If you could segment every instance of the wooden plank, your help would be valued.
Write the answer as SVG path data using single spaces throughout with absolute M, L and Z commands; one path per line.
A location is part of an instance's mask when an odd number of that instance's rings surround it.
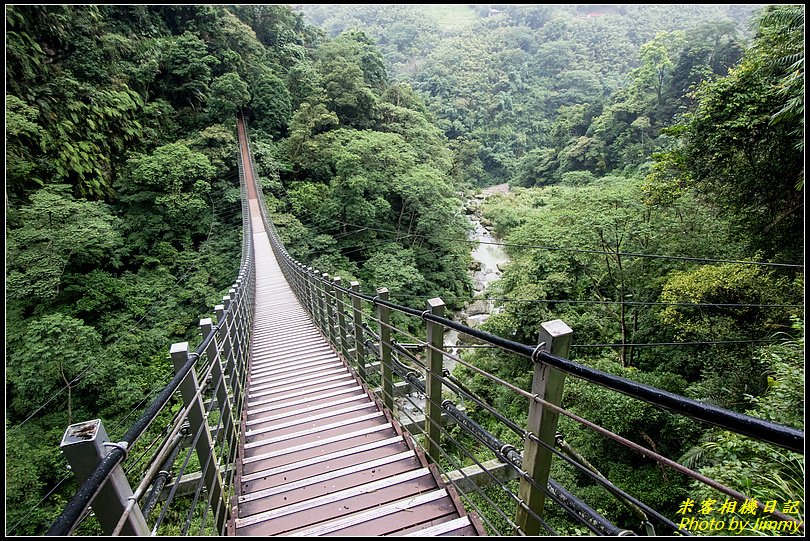
M 287 534 L 294 536 L 321 536 L 329 534 L 337 534 L 343 536 L 359 536 L 363 530 L 367 531 L 376 520 L 382 520 L 386 522 L 384 527 L 390 533 L 412 525 L 414 520 L 431 521 L 450 513 L 455 510 L 445 490 L 441 489 L 401 500 L 360 513 L 356 513 L 344 518 L 319 524 L 311 528 L 294 531 Z M 440 505 L 449 503 L 449 508 L 446 513 L 436 512 Z
M 394 435 L 398 435 L 390 423 L 375 425 L 350 432 L 344 432 L 332 437 L 317 439 L 308 442 L 291 445 L 287 447 L 278 448 L 279 446 L 270 451 L 246 457 L 243 462 L 245 473 L 257 472 L 269 468 L 290 463 L 299 460 L 320 456 L 344 449 L 353 448 L 358 445 L 385 439 Z
M 338 470 L 264 489 L 254 492 L 247 492 L 238 498 L 240 516 L 246 516 L 282 506 L 313 499 L 323 495 L 365 484 L 377 480 L 383 480 L 418 469 L 418 462 L 412 452 L 408 451 L 394 455 L 382 457 L 366 463 L 357 464 Z
M 248 429 L 246 433 L 246 439 L 251 440 L 272 432 L 282 432 L 288 429 L 300 430 L 301 425 L 305 425 L 313 429 L 317 428 L 326 421 L 336 421 L 348 417 L 353 418 L 357 413 L 364 410 L 375 409 L 374 403 L 365 402 L 340 408 L 332 409 L 316 415 L 308 415 L 303 418 L 283 422 L 279 422 L 262 428 Z
M 362 386 L 356 385 L 351 387 L 340 387 L 335 390 L 330 390 L 320 393 L 316 392 L 312 394 L 299 398 L 291 400 L 282 404 L 276 404 L 272 403 L 264 406 L 251 408 L 249 418 L 255 417 L 267 412 L 280 412 L 286 409 L 296 408 L 303 404 L 316 404 L 322 401 L 327 401 L 337 396 L 342 396 L 357 392 L 362 390 Z
M 367 402 L 367 396 L 363 394 L 357 394 L 346 397 L 336 398 L 316 404 L 305 407 L 299 407 L 294 409 L 284 408 L 287 410 L 273 415 L 259 416 L 247 422 L 247 426 L 251 429 L 266 426 L 275 421 L 284 420 L 290 420 L 298 416 L 334 408 L 341 405 L 359 401 Z
M 242 482 L 265 480 L 269 484 L 274 476 L 298 470 L 306 469 L 312 466 L 319 466 L 325 469 L 332 469 L 340 465 L 337 459 L 352 457 L 348 464 L 355 464 L 361 462 L 365 462 L 378 457 L 369 455 L 378 450 L 390 454 L 394 454 L 404 451 L 407 447 L 401 438 L 395 436 L 390 438 L 370 442 L 359 446 L 355 446 L 308 458 L 262 470 L 242 477 Z M 292 480 L 291 476 L 285 476 L 284 481 Z M 250 490 L 257 490 L 256 483 Z M 307 475 L 312 476 L 309 471 Z
M 429 471 L 425 468 L 406 472 L 397 476 L 376 481 L 312 499 L 251 516 L 236 519 L 237 532 L 244 527 L 243 535 L 275 535 L 301 527 L 315 519 L 322 521 L 348 515 L 347 510 L 362 511 L 424 492 L 429 491 L 434 481 Z M 246 527 L 264 523 L 264 527 L 260 529 Z
M 319 439 L 322 437 L 327 437 L 351 429 L 362 428 L 361 423 L 366 422 L 373 423 L 385 423 L 386 419 L 383 412 L 374 412 L 348 420 L 344 419 L 327 425 L 313 428 L 308 428 L 295 432 L 259 440 L 254 442 L 245 442 L 244 449 L 251 449 L 271 445 L 275 445 L 287 440 L 304 440 Z
M 453 531 L 471 527 L 470 520 L 466 517 L 461 517 L 461 518 L 446 522 L 436 526 L 407 534 L 406 536 L 437 536 L 447 534 Z

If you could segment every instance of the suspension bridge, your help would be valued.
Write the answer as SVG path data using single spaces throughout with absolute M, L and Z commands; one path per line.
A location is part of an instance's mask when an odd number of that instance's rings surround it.
M 170 346 L 175 376 L 119 441 L 111 441 L 100 419 L 68 426 L 60 446 L 81 486 L 50 529 L 49 535 L 71 535 L 91 513 L 106 535 L 412 535 L 532 535 L 557 533 L 546 519 L 550 506 L 589 532 L 599 535 L 690 534 L 689 530 L 606 479 L 566 442 L 556 427 L 562 414 L 643 456 L 743 503 L 751 498 L 561 408 L 565 378 L 571 376 L 622 393 L 666 411 L 715 425 L 787 450 L 803 454 L 804 432 L 733 412 L 580 365 L 566 358 L 573 331 L 561 320 L 545 322 L 540 326 L 538 344 L 520 344 L 444 318 L 444 302 L 430 298 L 422 310 L 392 303 L 384 286 L 363 294 L 359 282 L 348 283 L 295 261 L 287 252 L 274 227 L 255 176 L 246 126 L 240 117 L 237 127 L 243 227 L 241 268 L 238 277 L 211 317 L 199 321 L 202 342 L 193 351 L 187 342 Z M 444 349 L 442 338 L 448 328 L 523 358 L 534 371 L 531 389 L 522 389 L 469 364 Z M 549 477 L 552 460 L 561 461 L 615 496 L 634 516 L 634 526 L 616 525 Z M 442 366 L 449 358 L 530 404 L 527 422 L 521 426 L 476 395 Z M 505 442 L 481 426 L 463 405 L 473 404 L 522 440 L 522 449 Z M 804 531 L 797 517 L 757 502 L 758 511 L 774 520 L 787 521 Z M 424 336 L 392 323 L 392 313 L 424 331 Z

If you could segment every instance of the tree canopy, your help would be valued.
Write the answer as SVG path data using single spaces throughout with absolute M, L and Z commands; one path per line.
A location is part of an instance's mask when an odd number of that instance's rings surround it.
M 113 438 L 174 374 L 165 354 L 171 342 L 200 340 L 193 324 L 222 298 L 238 271 L 241 234 L 240 190 L 235 155 L 235 118 L 241 113 L 249 124 L 257 174 L 278 231 L 293 256 L 322 272 L 361 282 L 364 293 L 385 285 L 396 302 L 423 308 L 425 298 L 442 297 L 457 318 L 475 302 L 498 304 L 483 329 L 531 344 L 541 322 L 561 318 L 575 330 L 574 361 L 723 407 L 800 427 L 803 402 L 804 6 L 625 5 L 598 12 L 585 5 L 367 6 L 197 5 L 6 6 L 6 345 L 7 535 L 37 535 L 44 532 L 77 487 L 54 446 L 70 421 L 103 417 Z M 564 407 L 760 499 L 804 500 L 801 457 L 715 429 L 703 427 L 611 391 L 573 380 L 566 384 Z M 565 419 L 559 430 L 609 478 L 672 517 L 679 499 L 715 496 Z M 470 275 L 470 213 L 506 243 L 511 260 L 485 295 L 476 295 Z M 552 476 L 616 524 L 634 528 L 636 519 L 586 478 L 555 463 Z M 528 389 L 532 368 L 503 353 L 483 348 L 462 353 L 466 361 Z M 526 407 L 461 365 L 453 375 L 518 424 L 525 422 Z M 507 182 L 511 191 L 474 205 L 474 189 Z M 578 533 L 564 514 L 551 510 L 548 521 L 561 533 Z M 484 427 L 500 430 L 487 411 L 475 411 Z M 99 526 L 90 518 L 79 533 L 99 534 Z M 513 432 L 498 433 L 506 442 L 522 444 Z

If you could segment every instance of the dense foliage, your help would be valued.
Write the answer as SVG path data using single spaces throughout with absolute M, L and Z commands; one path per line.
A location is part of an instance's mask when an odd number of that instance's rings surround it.
M 455 180 L 483 185 L 514 181 L 525 186 L 558 182 L 565 172 L 587 170 L 597 174 L 642 163 L 651 150 L 665 143 L 659 131 L 692 101 L 684 94 L 694 84 L 712 74 L 724 75 L 742 54 L 741 35 L 747 30 L 737 24 L 745 20 L 752 6 L 631 5 L 602 12 L 598 6 L 476 6 L 481 16 L 468 21 L 468 6 L 450 6 L 451 13 L 443 13 L 440 6 L 302 6 L 303 12 L 332 35 L 359 27 L 376 39 L 395 76 L 413 81 L 413 87 L 425 93 L 428 107 L 450 140 L 454 161 Z
M 803 221 L 804 131 L 803 104 L 804 87 L 796 83 L 804 70 L 803 10 L 800 6 L 773 8 L 763 15 L 754 46 L 728 76 L 713 83 L 701 86 L 695 94 L 699 105 L 667 130 L 676 140 L 666 151 L 656 157 L 650 187 L 653 197 L 663 201 L 674 197 L 691 188 L 723 213 L 737 231 L 737 236 L 746 238 L 749 251 L 772 257 L 794 261 L 802 258 L 804 225 Z
M 425 297 L 440 296 L 454 309 L 470 297 L 468 228 L 460 195 L 473 187 L 509 181 L 512 193 L 487 200 L 483 211 L 498 235 L 516 246 L 492 296 L 509 299 L 485 325 L 494 333 L 531 344 L 542 321 L 561 318 L 573 328 L 576 345 L 570 356 L 577 361 L 661 388 L 799 427 L 803 402 L 803 269 L 770 263 L 798 263 L 803 256 L 803 6 L 766 8 L 748 34 L 752 6 L 626 6 L 603 13 L 594 6 L 303 6 L 304 13 L 325 30 L 306 25 L 303 16 L 284 6 L 51 6 L 6 7 L 6 241 L 6 432 L 7 534 L 42 534 L 77 487 L 56 447 L 67 423 L 101 417 L 114 439 L 173 374 L 165 353 L 172 342 L 197 340 L 192 324 L 209 311 L 238 272 L 241 215 L 235 157 L 234 117 L 241 111 L 250 127 L 257 171 L 275 224 L 292 255 L 323 272 L 360 281 L 366 293 L 385 285 L 396 301 L 422 307 Z M 802 459 L 734 435 L 696 425 L 625 397 L 568 379 L 565 407 L 754 496 L 804 501 Z M 613 481 L 671 517 L 679 501 L 703 490 L 568 421 L 560 423 L 564 436 Z M 618 525 L 636 527 L 630 514 L 589 480 L 557 465 L 551 475 Z M 523 361 L 483 349 L 466 357 L 479 366 L 528 389 L 532 373 Z M 519 423 L 525 422 L 526 404 L 470 372 L 456 369 L 472 389 Z M 477 411 L 497 435 L 519 446 L 513 435 Z M 561 532 L 575 532 L 561 514 L 550 519 Z M 682 347 L 634 344 L 688 342 Z
M 362 27 L 376 40 L 393 74 L 425 94 L 427 107 L 448 138 L 456 187 L 510 182 L 512 193 L 488 199 L 483 212 L 513 258 L 491 295 L 501 306 L 483 328 L 528 344 L 535 341 L 540 322 L 560 318 L 574 328 L 573 358 L 596 368 L 684 395 L 773 420 L 775 411 L 785 412 L 781 422 L 801 427 L 802 368 L 803 256 L 803 7 L 785 6 L 765 9 L 749 26 L 751 8 L 723 6 L 492 6 L 470 19 L 467 6 L 455 6 L 457 19 L 444 13 L 422 18 L 414 7 L 303 6 L 303 12 L 332 35 Z M 759 499 L 804 500 L 802 458 L 744 438 L 692 423 L 619 394 L 568 379 L 563 406 L 615 432 L 670 457 L 682 457 L 691 466 Z M 719 497 L 565 419 L 559 427 L 567 439 L 607 477 L 672 518 L 681 500 Z M 552 476 L 618 525 L 636 527 L 639 519 L 588 479 L 556 464 Z M 479 375 L 457 367 L 456 371 L 477 393 L 520 424 L 525 421 L 526 404 Z M 489 349 L 467 355 L 477 366 L 528 389 L 532 369 L 523 361 Z M 484 423 L 500 437 L 520 447 L 521 440 L 492 418 Z M 555 529 L 576 534 L 562 513 L 551 517 Z
M 173 376 L 166 354 L 171 342 L 198 340 L 193 324 L 210 312 L 235 278 L 239 261 L 241 213 L 235 158 L 235 113 L 250 100 L 249 86 L 272 87 L 256 99 L 285 123 L 290 112 L 269 99 L 284 72 L 280 66 L 315 36 L 286 7 L 257 8 L 250 16 L 261 22 L 262 36 L 284 36 L 285 47 L 260 42 L 255 31 L 228 9 L 206 6 L 6 6 L 6 125 L 7 262 L 6 273 L 6 512 L 7 534 L 42 534 L 77 487 L 57 447 L 67 424 L 101 417 L 113 438 L 121 436 L 144 406 Z

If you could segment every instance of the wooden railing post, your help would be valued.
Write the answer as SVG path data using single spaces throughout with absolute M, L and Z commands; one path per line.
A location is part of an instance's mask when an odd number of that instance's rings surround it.
M 379 321 L 379 325 L 381 368 L 381 384 L 384 403 L 392 413 L 394 411 L 393 378 L 391 346 L 390 311 L 388 307 L 381 304 L 377 304 L 377 317 Z M 389 296 L 389 291 L 385 287 L 376 289 L 378 300 L 388 301 Z
M 349 350 L 346 336 L 347 331 L 346 326 L 346 312 L 343 293 L 339 288 L 342 286 L 342 281 L 341 277 L 337 276 L 334 279 L 334 287 L 333 289 L 336 301 L 337 319 L 338 338 L 339 344 L 336 344 L 339 348 L 344 358 L 347 362 L 349 361 L 348 348 Z
M 214 307 L 216 317 L 219 328 L 218 334 L 220 343 L 222 344 L 222 351 L 221 355 L 225 362 L 225 372 L 230 378 L 230 384 L 233 391 L 233 401 L 239 409 L 242 399 L 241 370 L 237 365 L 231 341 L 231 333 L 229 332 L 230 318 L 225 311 L 230 305 L 230 297 L 223 297 L 223 304 Z
M 298 297 L 300 302 L 305 309 L 307 309 L 309 304 L 308 299 L 308 282 L 306 272 L 306 268 L 299 262 L 294 262 L 299 278 L 299 284 Z
M 300 302 L 306 310 L 308 303 L 307 287 L 306 270 L 301 263 L 296 261 L 294 263 L 297 273 L 299 276 L 299 282 L 298 297 Z
M 192 369 L 183 380 L 179 387 L 183 400 L 187 407 L 188 419 L 192 434 L 199 434 L 196 445 L 196 451 L 200 466 L 203 471 L 202 477 L 211 496 L 210 500 L 215 510 L 221 506 L 228 510 L 229 508 L 223 488 L 223 483 L 210 430 L 207 421 L 202 398 L 198 393 L 199 387 L 196 372 Z M 189 359 L 189 347 L 188 342 L 172 344 L 170 353 L 175 370 L 179 372 Z M 217 531 L 224 531 L 228 517 L 227 512 L 221 514 L 216 512 Z
M 238 333 L 237 338 L 240 356 L 238 357 L 238 361 L 240 369 L 240 373 L 244 378 L 249 370 L 250 354 L 250 349 L 252 341 L 252 333 L 251 320 L 247 312 L 248 304 L 245 298 L 246 293 L 239 283 L 238 289 L 234 290 L 231 296 L 233 306 L 236 306 L 234 317 Z
M 322 273 L 322 282 L 321 286 L 323 293 L 324 302 L 326 310 L 326 324 L 325 333 L 326 337 L 337 350 L 338 348 L 338 342 L 335 333 L 334 308 L 333 305 L 334 289 L 328 273 Z
M 318 325 L 318 316 L 316 308 L 317 306 L 317 300 L 315 292 L 313 277 L 313 271 L 312 267 L 307 267 L 303 270 L 305 271 L 307 304 L 306 308 L 316 326 Z
M 245 304 L 243 298 L 245 293 L 241 285 L 241 279 L 238 279 L 234 286 L 229 292 L 231 300 L 231 305 L 235 307 L 234 312 L 234 321 L 236 325 L 237 333 L 237 340 L 240 347 L 240 354 L 239 361 L 242 367 L 246 365 L 249 355 L 249 339 L 251 330 L 247 327 L 244 315 Z
M 352 296 L 352 304 L 353 322 L 355 346 L 355 360 L 360 378 L 366 380 L 365 359 L 364 334 L 363 327 L 361 299 L 357 296 Z M 358 281 L 352 281 L 350 285 L 352 292 L 356 294 L 360 294 L 360 285 Z
M 307 267 L 307 276 L 309 295 L 309 303 L 308 310 L 311 315 L 316 326 L 320 327 L 320 314 L 318 310 L 318 297 L 316 285 L 314 277 L 316 273 L 312 267 Z
M 427 353 L 425 424 L 427 456 L 437 463 L 440 462 L 441 436 L 441 423 L 442 381 L 441 377 L 443 366 L 443 326 L 438 323 L 427 321 L 427 342 L 429 346 Z M 431 314 L 443 317 L 445 309 L 445 303 L 439 298 L 432 298 L 427 301 L 427 307 Z
M 538 517 L 543 517 L 544 511 L 545 496 L 540 487 L 547 488 L 552 455 L 550 450 L 527 437 L 524 444 L 523 459 L 523 468 L 531 477 L 537 486 L 524 479 L 519 480 L 519 497 Z M 559 405 L 562 400 L 565 374 L 542 362 L 535 362 L 531 393 L 552 404 Z M 541 350 L 549 352 L 558 357 L 567 358 L 572 338 L 573 330 L 560 319 L 542 323 L 539 335 L 539 343 L 544 344 Z M 558 417 L 556 412 L 544 409 L 542 405 L 532 400 L 529 406 L 527 429 L 541 441 L 553 447 Z M 516 515 L 516 523 L 526 535 L 539 535 L 542 525 L 523 508 L 519 506 Z
M 294 261 L 291 264 L 293 273 L 296 277 L 296 283 L 297 285 L 296 294 L 302 305 L 306 306 L 306 289 L 305 269 L 301 263 Z
M 239 313 L 242 304 L 237 302 L 237 292 L 235 288 L 231 288 L 228 293 L 229 303 L 229 320 L 230 324 L 229 329 L 231 336 L 232 350 L 235 355 L 235 362 L 241 373 L 246 365 L 248 355 L 247 346 L 247 330 L 243 328 L 244 323 Z
M 300 263 L 299 264 L 299 268 L 302 274 L 301 276 L 302 280 L 302 303 L 306 311 L 312 316 L 311 304 L 312 304 L 311 296 L 309 271 L 308 271 L 307 267 Z
M 314 290 L 316 297 L 316 306 L 318 314 L 319 327 L 324 335 L 328 337 L 327 328 L 325 298 L 325 291 L 320 279 L 322 274 L 316 269 L 314 269 L 313 280 Z

